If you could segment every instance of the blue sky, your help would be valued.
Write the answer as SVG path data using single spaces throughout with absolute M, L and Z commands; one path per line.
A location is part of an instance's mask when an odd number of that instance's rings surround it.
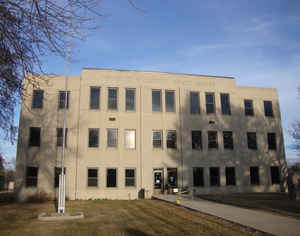
M 287 158 L 291 160 L 297 155 L 288 148 L 292 141 L 286 132 L 293 119 L 300 119 L 300 101 L 297 97 L 297 88 L 300 84 L 300 0 L 253 0 L 249 1 L 243 0 L 213 0 L 207 1 L 192 0 L 188 1 L 174 0 L 136 0 L 136 5 L 146 12 L 136 10 L 125 0 L 103 0 L 98 11 L 109 16 L 98 19 L 97 24 L 101 26 L 95 32 L 90 32 L 87 40 L 82 42 L 73 42 L 73 61 L 70 69 L 71 75 L 79 75 L 83 67 L 129 69 L 184 73 L 189 73 L 231 76 L 235 77 L 238 85 L 270 87 L 277 88 L 279 93 L 286 148 Z M 65 68 L 63 59 L 52 56 L 43 58 L 47 72 L 51 73 L 64 74 Z M 4 141 L 0 141 L 0 149 L 8 156 L 14 156 L 16 148 Z

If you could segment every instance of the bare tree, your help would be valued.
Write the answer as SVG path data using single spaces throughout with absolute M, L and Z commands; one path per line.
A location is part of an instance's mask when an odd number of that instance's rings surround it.
M 300 156 L 300 121 L 298 120 L 294 122 L 293 122 L 290 129 L 289 128 L 289 133 L 293 139 L 293 145 L 292 143 L 291 148 L 297 151 Z M 298 87 L 298 94 L 300 97 L 300 87 Z
M 17 129 L 14 123 L 14 118 L 15 108 L 22 96 L 26 96 L 26 88 L 22 89 L 24 78 L 35 88 L 39 86 L 40 74 L 44 74 L 42 63 L 40 58 L 51 53 L 64 57 L 66 52 L 67 35 L 76 39 L 81 39 L 84 31 L 88 31 L 96 28 L 96 20 L 100 16 L 105 16 L 98 11 L 101 0 L 0 0 L 0 128 L 8 139 L 13 143 L 16 137 Z M 132 0 L 126 0 L 133 6 L 135 6 Z M 72 8 L 68 7 L 70 2 L 72 2 Z

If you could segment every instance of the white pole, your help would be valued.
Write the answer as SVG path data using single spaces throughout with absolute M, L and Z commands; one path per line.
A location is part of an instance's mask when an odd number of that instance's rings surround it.
M 62 153 L 61 168 L 61 172 L 59 180 L 59 190 L 58 209 L 58 213 L 65 213 L 65 177 L 64 168 L 65 150 L 66 130 L 66 119 L 67 115 L 68 97 L 68 85 L 69 77 L 70 57 L 71 44 L 70 41 L 70 35 L 72 20 L 72 0 L 69 0 L 70 13 L 69 20 L 69 25 L 68 36 L 66 44 L 66 55 L 65 74 L 66 78 L 65 79 L 65 96 L 64 107 L 63 128 L 63 136 Z

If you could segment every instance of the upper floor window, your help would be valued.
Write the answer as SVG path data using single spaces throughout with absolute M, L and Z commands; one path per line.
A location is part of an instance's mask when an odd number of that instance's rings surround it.
M 108 109 L 111 110 L 117 110 L 118 108 L 118 89 L 116 88 L 108 88 Z
M 202 136 L 201 131 L 197 130 L 192 130 L 192 149 L 199 150 L 203 149 L 202 148 Z
M 160 130 L 153 130 L 152 133 L 152 140 L 153 148 L 162 148 L 162 131 Z
M 90 90 L 90 109 L 100 109 L 100 87 L 91 87 Z
M 264 101 L 264 108 L 265 116 L 273 117 L 273 114 L 272 101 Z
M 41 128 L 39 127 L 30 127 L 29 142 L 29 146 L 40 146 L 40 138 Z
M 272 166 L 271 168 L 270 166 L 271 176 L 271 180 L 272 184 L 280 184 L 280 174 L 279 167 L 277 166 Z
M 63 128 L 57 128 L 57 146 L 63 146 Z M 67 138 L 68 130 L 66 127 L 65 132 L 65 146 L 67 146 Z
M 126 89 L 126 111 L 134 111 L 135 109 L 135 89 Z
M 215 102 L 214 93 L 207 93 L 205 94 L 206 98 L 206 110 L 207 114 L 210 114 L 215 113 Z
M 208 147 L 209 149 L 214 148 L 218 148 L 217 132 L 218 131 L 208 131 Z
M 165 91 L 165 100 L 166 108 L 166 112 L 175 112 L 175 91 Z
M 221 100 L 221 106 L 222 114 L 225 115 L 229 115 L 231 114 L 230 103 L 230 98 L 229 94 L 221 94 L 220 98 Z
M 69 99 L 70 95 L 70 91 L 67 91 L 67 94 L 66 91 L 59 91 L 59 109 L 64 109 L 65 107 L 65 105 L 66 105 L 66 109 L 70 108 L 69 107 L 69 103 L 70 97 Z M 65 104 L 65 100 L 66 102 L 66 104 Z M 67 101 L 66 99 L 67 96 Z
M 177 141 L 176 130 L 168 130 L 167 133 L 167 148 L 171 148 L 176 149 L 177 145 Z
M 223 137 L 224 149 L 233 149 L 233 136 L 231 131 L 224 131 L 223 133 Z
M 26 187 L 37 187 L 38 181 L 38 169 L 40 168 L 36 167 L 27 167 L 26 170 Z
M 99 129 L 97 128 L 93 128 L 89 129 L 89 147 L 99 147 Z
M 42 90 L 34 90 L 33 93 L 32 108 L 43 108 L 43 99 L 44 91 Z
M 190 113 L 193 114 L 200 114 L 200 108 L 199 93 L 197 92 L 190 92 Z
M 134 130 L 126 130 L 124 131 L 125 141 L 124 139 L 125 148 L 130 149 L 135 149 L 136 143 L 136 131 Z
M 255 132 L 247 132 L 247 137 L 248 149 L 257 149 L 257 145 L 256 134 Z
M 256 167 L 250 167 L 250 184 L 253 185 L 259 185 L 260 183 L 259 171 L 259 167 L 255 166 Z
M 268 138 L 268 149 L 271 150 L 276 150 L 277 147 L 276 142 L 276 134 L 274 133 L 269 133 L 267 134 Z
M 161 90 L 152 90 L 152 111 L 158 111 L 158 112 L 162 111 L 161 106 Z
M 254 114 L 253 101 L 248 99 L 245 99 L 244 101 L 245 115 L 248 116 L 253 116 Z
M 107 147 L 117 147 L 118 143 L 118 130 L 114 128 L 110 128 L 112 129 L 107 129 Z

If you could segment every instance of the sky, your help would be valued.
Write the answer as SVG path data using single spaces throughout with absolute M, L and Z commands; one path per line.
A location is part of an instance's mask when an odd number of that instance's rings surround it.
M 237 85 L 277 88 L 279 95 L 286 153 L 287 158 L 290 162 L 300 160 L 296 153 L 291 150 L 292 141 L 287 132 L 293 120 L 300 120 L 300 99 L 297 93 L 297 88 L 300 84 L 300 0 L 295 0 L 226 0 L 192 0 L 188 1 L 176 0 L 137 0 L 133 1 L 140 10 L 135 9 L 125 0 L 102 0 L 98 9 L 93 9 L 105 15 L 97 19 L 98 28 L 88 34 L 85 41 L 72 41 L 72 61 L 70 67 L 70 75 L 80 75 L 82 68 L 105 68 L 137 70 L 231 76 L 235 77 Z M 49 55 L 42 59 L 47 73 L 65 74 L 64 59 Z M 16 156 L 16 145 L 12 145 L 1 138 L 0 133 L 0 151 L 10 157 Z M 15 118 L 18 123 L 19 108 Z

